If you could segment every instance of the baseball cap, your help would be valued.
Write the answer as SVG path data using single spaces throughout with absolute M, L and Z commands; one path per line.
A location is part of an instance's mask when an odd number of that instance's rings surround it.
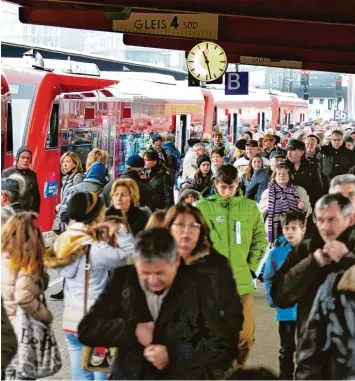
M 295 139 L 291 139 L 288 144 L 286 148 L 288 150 L 301 150 L 305 151 L 305 145 L 304 143 L 300 141 Z
M 249 140 L 245 145 L 247 146 L 258 147 L 258 142 L 255 140 Z
M 18 181 L 8 178 L 6 178 L 1 180 L 1 190 L 17 193 L 19 196 L 20 191 L 19 189 L 19 185 Z
M 271 151 L 271 155 L 270 153 L 269 159 L 278 158 L 276 157 L 281 157 L 286 158 L 286 152 L 282 150 L 277 150 L 272 152 Z

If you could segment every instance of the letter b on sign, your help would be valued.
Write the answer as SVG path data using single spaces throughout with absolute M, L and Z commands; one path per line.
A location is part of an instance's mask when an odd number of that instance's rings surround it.
M 248 95 L 249 76 L 249 72 L 237 72 L 235 73 L 231 72 L 227 72 L 225 75 L 225 95 Z

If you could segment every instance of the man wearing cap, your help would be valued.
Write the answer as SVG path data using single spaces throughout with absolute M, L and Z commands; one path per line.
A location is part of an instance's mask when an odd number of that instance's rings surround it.
M 266 134 L 263 138 L 263 144 L 262 142 L 263 147 L 263 151 L 261 152 L 261 156 L 266 158 L 267 159 L 271 158 L 270 157 L 270 154 L 277 149 L 276 145 L 276 141 L 275 137 L 271 134 Z
M 287 146 L 287 160 L 286 162 L 290 170 L 294 176 L 293 184 L 303 187 L 306 191 L 310 199 L 310 202 L 313 209 L 318 199 L 320 199 L 324 193 L 323 190 L 323 185 L 319 168 L 315 163 L 311 162 L 305 158 L 305 151 L 306 153 L 305 143 L 295 139 L 291 139 Z
M 275 169 L 279 163 L 286 161 L 286 152 L 283 150 L 276 150 L 270 153 L 270 167 L 263 168 L 257 171 L 255 171 L 246 189 L 245 197 L 255 200 L 256 202 L 260 202 L 261 196 L 265 189 L 267 189 L 272 173 Z
M 2 174 L 2 178 L 9 178 L 12 174 L 17 173 L 21 175 L 25 179 L 26 187 L 23 195 L 20 195 L 19 200 L 20 208 L 25 211 L 31 211 L 39 213 L 40 209 L 40 194 L 38 186 L 37 177 L 36 173 L 29 168 L 32 162 L 32 151 L 27 147 L 23 146 L 18 149 L 16 156 L 16 163 L 14 166 L 4 170 Z
M 243 172 L 244 174 L 249 164 L 249 160 L 257 154 L 259 153 L 258 141 L 254 140 L 250 140 L 245 144 L 246 148 L 246 152 L 242 157 L 235 161 L 233 165 L 238 169 L 238 173 L 241 178 Z M 269 161 L 266 157 L 261 158 L 263 159 L 264 166 L 269 166 Z
M 21 207 L 18 201 L 20 196 L 20 194 L 19 183 L 15 180 L 10 178 L 6 178 L 1 180 L 1 207 L 4 207 L 8 206 L 12 207 L 15 212 L 19 212 L 21 211 Z

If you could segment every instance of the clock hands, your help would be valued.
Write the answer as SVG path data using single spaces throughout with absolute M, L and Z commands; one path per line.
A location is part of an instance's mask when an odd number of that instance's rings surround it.
M 208 52 L 207 48 L 204 52 L 203 50 L 203 55 L 205 59 L 205 63 L 206 63 L 210 78 L 212 79 L 212 78 L 209 65 L 209 59 L 208 61 L 207 56 L 205 52 L 209 53 Z

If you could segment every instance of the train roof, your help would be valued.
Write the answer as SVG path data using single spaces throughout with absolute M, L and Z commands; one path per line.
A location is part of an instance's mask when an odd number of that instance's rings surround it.
M 137 80 L 129 80 L 121 80 L 116 86 L 109 88 L 111 89 L 115 88 L 114 96 L 119 97 L 126 95 L 132 95 L 135 101 L 143 102 L 148 101 L 146 102 L 156 101 L 160 103 L 183 103 L 204 104 L 204 98 L 200 88 L 195 88 L 191 87 L 188 92 L 184 87 L 171 84 L 167 84 Z
M 87 62 L 89 61 L 99 63 L 99 68 L 101 68 L 101 63 L 110 63 L 110 67 L 116 64 L 126 65 L 128 70 L 146 72 L 151 72 L 158 71 L 168 75 L 171 75 L 177 78 L 185 78 L 188 72 L 169 68 L 156 67 L 158 66 L 135 61 L 118 59 L 101 55 L 75 51 L 76 50 L 52 48 L 44 45 L 28 43 L 16 43 L 11 41 L 3 40 L 1 41 L 2 49 L 2 54 L 4 49 L 3 48 L 17 50 L 12 53 L 10 52 L 7 54 L 23 54 L 22 49 L 32 49 L 35 51 L 39 51 L 43 56 L 46 61 L 49 57 L 56 58 L 60 56 L 62 60 L 66 60 L 69 56 L 73 60 L 77 60 L 81 62 Z
M 172 75 L 167 75 L 158 73 L 136 72 L 110 72 L 102 71 L 101 74 L 102 78 L 115 79 L 119 81 L 126 80 L 136 80 L 166 84 L 175 85 L 177 82 Z

